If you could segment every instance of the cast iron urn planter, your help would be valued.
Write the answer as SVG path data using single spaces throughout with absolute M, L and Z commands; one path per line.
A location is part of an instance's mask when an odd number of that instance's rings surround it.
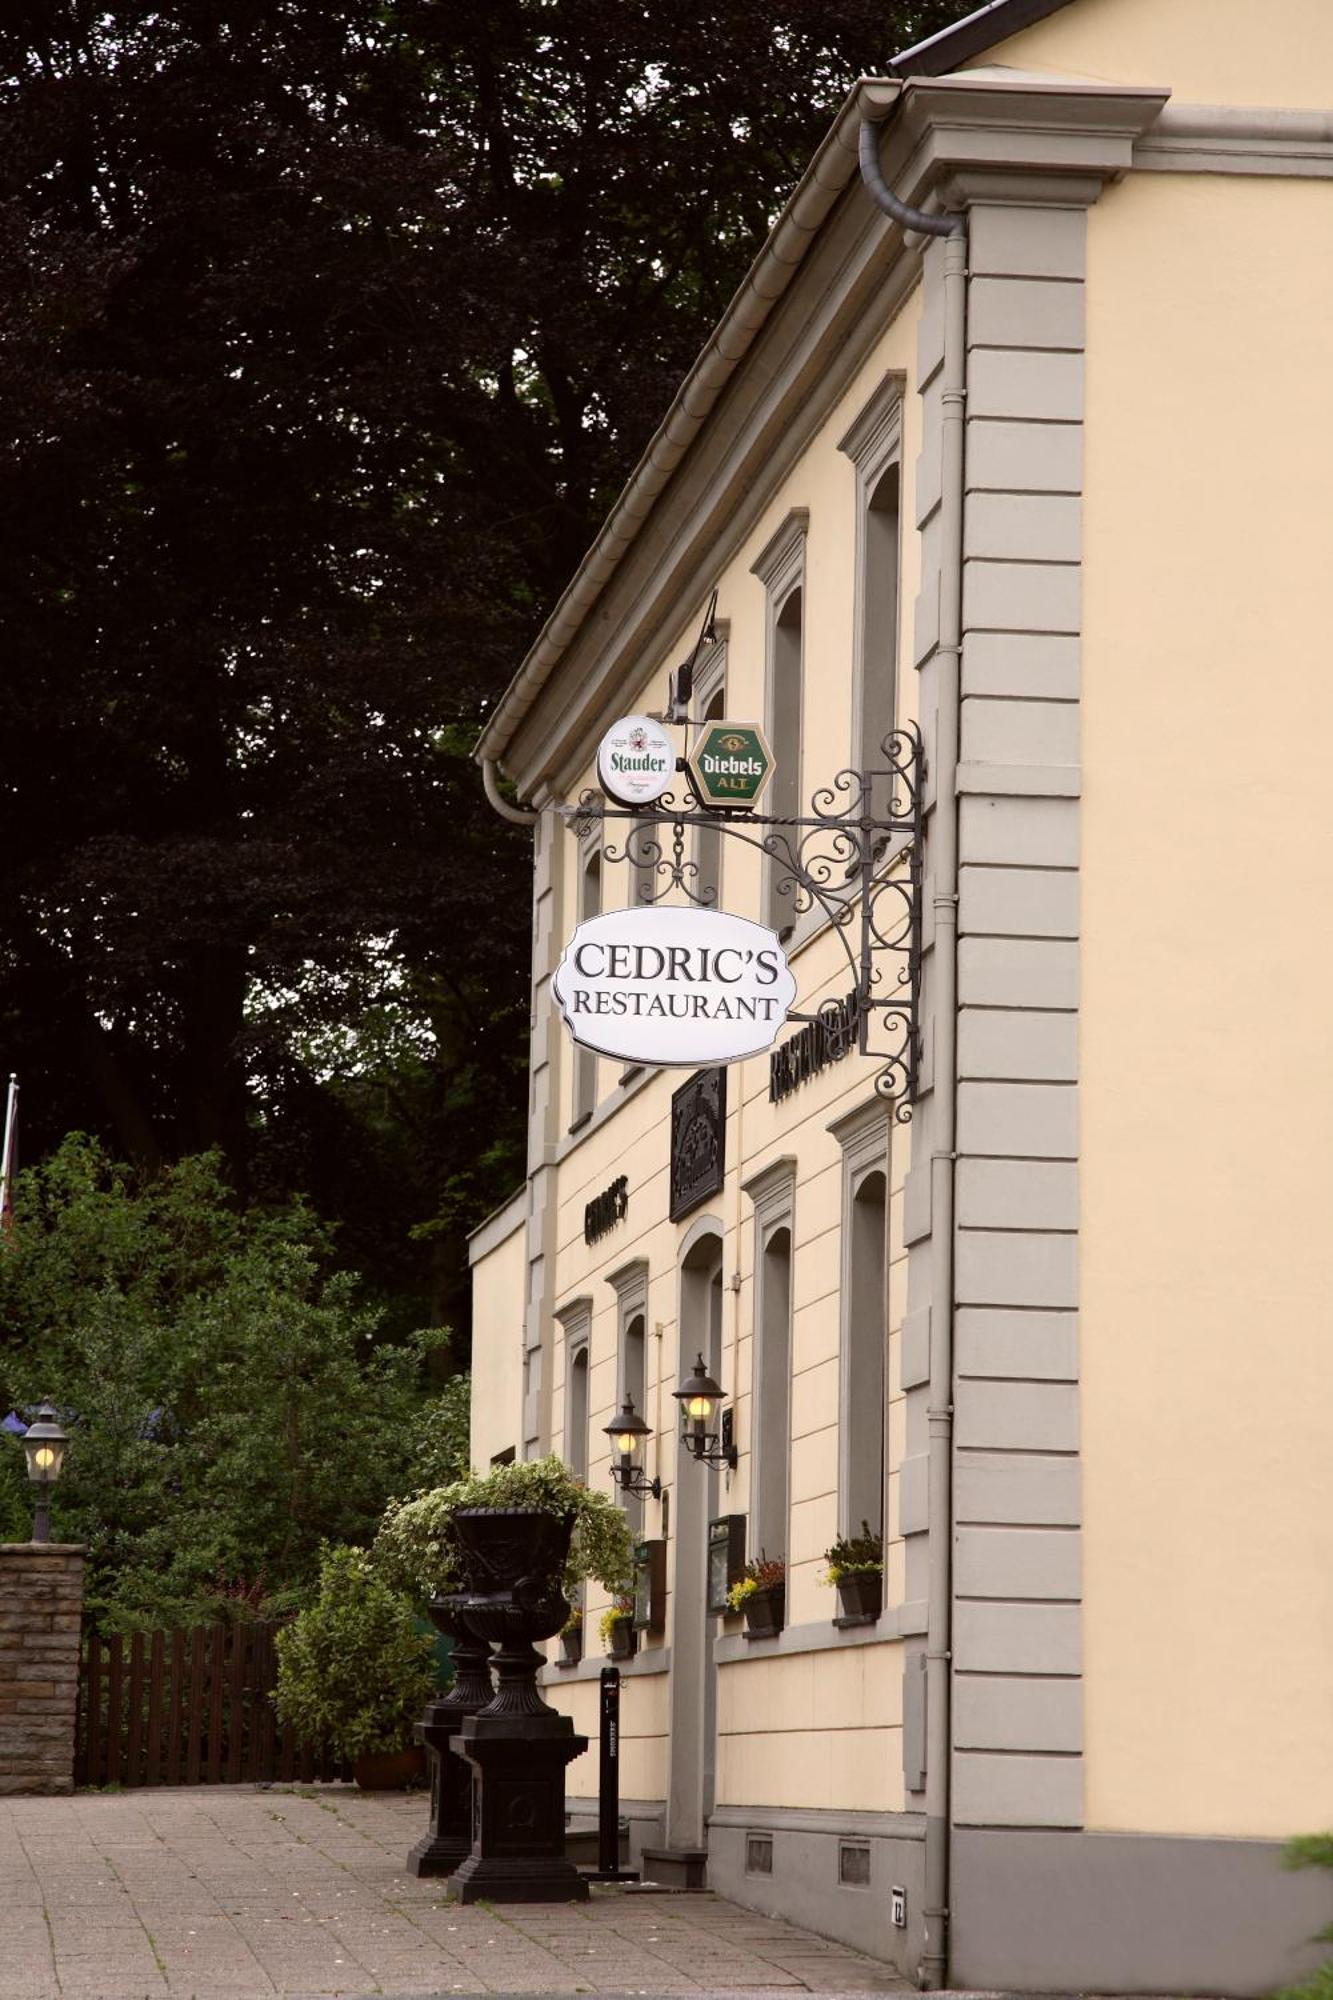
M 430 1703 L 417 1730 L 430 1758 L 430 1818 L 427 1832 L 410 1851 L 406 1862 L 411 1873 L 421 1878 L 450 1875 L 472 1849 L 472 1773 L 469 1766 L 449 1753 L 465 1717 L 485 1706 L 493 1694 L 488 1645 L 470 1631 L 448 1598 L 438 1597 L 432 1600 L 429 1613 L 438 1630 L 454 1640 L 454 1684 L 446 1695 Z
M 472 1588 L 449 1600 L 475 1637 L 498 1642 L 495 1694 L 483 1708 L 466 1717 L 452 1745 L 453 1754 L 467 1759 L 473 1770 L 473 1836 L 470 1852 L 451 1876 L 446 1894 L 457 1902 L 550 1902 L 588 1899 L 588 1883 L 565 1854 L 565 1766 L 586 1749 L 589 1739 L 574 1732 L 572 1721 L 546 1705 L 535 1683 L 542 1660 L 533 1642 L 554 1636 L 565 1625 L 570 1609 L 560 1588 L 574 1520 L 525 1509 L 461 1509 L 452 1520 Z
M 747 1638 L 753 1639 L 778 1637 L 785 1622 L 785 1582 L 760 1587 L 745 1597 L 743 1604 Z

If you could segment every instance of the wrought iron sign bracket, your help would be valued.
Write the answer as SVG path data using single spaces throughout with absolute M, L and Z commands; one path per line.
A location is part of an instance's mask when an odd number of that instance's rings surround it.
M 884 739 L 882 765 L 862 770 L 845 769 L 812 795 L 809 813 L 791 817 L 711 805 L 701 799 L 683 759 L 678 762 L 685 793 L 679 800 L 671 793 L 638 809 L 621 808 L 588 789 L 575 805 L 555 808 L 580 837 L 606 821 L 630 822 L 621 846 L 603 845 L 605 862 L 626 861 L 652 889 L 638 898 L 645 907 L 678 895 L 697 908 L 716 907 L 717 888 L 704 879 L 691 833 L 706 827 L 759 853 L 773 867 L 773 892 L 789 913 L 792 927 L 812 909 L 826 919 L 846 953 L 855 995 L 855 1031 L 859 1052 L 883 1063 L 875 1085 L 901 1123 L 908 1121 L 916 1092 L 920 1051 L 919 1006 L 922 958 L 922 828 L 925 767 L 920 733 L 910 725 Z M 809 1011 L 789 1010 L 788 1021 L 825 1022 L 831 1032 L 848 1033 L 846 1000 L 840 995 Z

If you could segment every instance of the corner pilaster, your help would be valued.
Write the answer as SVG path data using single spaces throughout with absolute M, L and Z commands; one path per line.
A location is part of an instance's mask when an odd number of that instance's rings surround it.
M 1158 114 L 1167 93 L 959 76 L 909 86 L 895 141 L 905 162 L 897 187 L 918 205 L 966 208 L 969 234 L 966 446 L 958 827 L 958 996 L 952 1301 L 931 1297 L 930 1159 L 943 1146 L 930 1067 L 934 898 L 948 889 L 935 881 L 926 824 L 925 1087 L 915 1115 L 904 1218 L 910 1269 L 903 1351 L 908 1443 L 898 1485 L 910 1597 L 923 1596 L 936 1547 L 927 1484 L 929 1354 L 947 1314 L 953 1325 L 953 1514 L 950 1547 L 953 1569 L 951 1817 L 955 1825 L 1069 1828 L 1083 1825 L 1078 1356 L 1078 1097 L 1081 532 L 1086 209 L 1130 163 L 1134 141 Z M 914 645 L 928 757 L 936 739 L 941 543 L 942 245 L 925 250 L 918 378 L 924 428 L 916 491 L 923 566 Z M 909 1659 L 904 1690 L 909 1721 L 925 1680 Z M 908 1759 L 908 1793 L 924 1787 L 923 1760 Z

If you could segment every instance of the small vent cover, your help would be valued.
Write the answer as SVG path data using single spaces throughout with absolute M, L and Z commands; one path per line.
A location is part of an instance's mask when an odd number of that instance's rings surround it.
M 746 1872 L 750 1874 L 771 1876 L 773 1872 L 773 1842 L 771 1836 L 750 1834 L 746 1840 Z
M 843 1842 L 839 1846 L 839 1879 L 842 1884 L 850 1886 L 870 1886 L 870 1849 L 869 1844 Z

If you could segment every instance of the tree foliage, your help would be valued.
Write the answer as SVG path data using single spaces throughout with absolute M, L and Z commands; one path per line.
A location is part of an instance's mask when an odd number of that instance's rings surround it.
M 510 1188 L 522 1154 L 528 845 L 485 807 L 467 753 L 478 726 L 570 572 L 853 77 L 963 6 L 852 0 L 701 0 L 674 10 L 588 0 L 502 0 L 479 10 L 421 0 L 17 0 L 0 26 L 0 619 L 7 660 L 0 919 L 0 1040 L 24 1077 L 31 1144 L 83 1126 L 144 1166 L 220 1145 L 238 1182 L 272 1193 L 303 1189 L 344 1222 L 349 1256 L 447 1315 L 466 1285 L 461 1233 Z
M 331 1268 L 329 1235 L 299 1200 L 269 1212 L 231 1198 L 216 1155 L 191 1156 L 151 1178 L 110 1163 L 94 1142 L 75 1136 L 43 1166 L 19 1175 L 14 1228 L 0 1256 L 0 1321 L 8 1340 L 0 1362 L 4 1396 L 21 1407 L 53 1392 L 74 1440 L 52 1505 L 53 1533 L 89 1546 L 89 1603 L 111 1622 L 182 1619 L 303 1589 L 312 1582 L 322 1541 L 368 1541 L 386 1501 L 441 1468 L 457 1472 L 460 1393 L 452 1384 L 443 1399 L 425 1390 L 422 1344 L 385 1341 L 380 1311 L 363 1303 L 354 1276 Z M 22 1502 L 16 1441 L 2 1488 L 11 1514 Z

